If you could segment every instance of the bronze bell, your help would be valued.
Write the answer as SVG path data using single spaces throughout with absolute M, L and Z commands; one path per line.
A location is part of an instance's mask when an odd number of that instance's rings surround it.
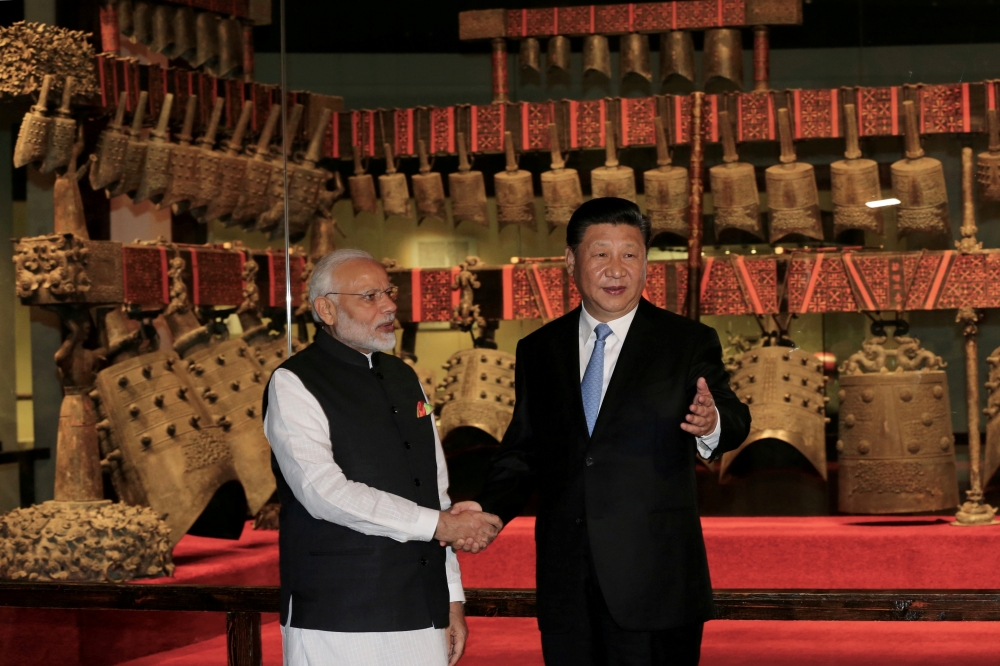
M 386 173 L 379 176 L 379 189 L 382 195 L 383 209 L 386 216 L 395 216 L 412 217 L 413 212 L 410 200 L 409 188 L 405 174 L 397 172 L 391 145 L 387 141 L 383 146 L 386 162 Z
M 152 12 L 152 42 L 150 46 L 151 50 L 164 55 L 169 58 L 173 58 L 175 53 L 174 17 L 176 10 L 174 6 L 163 4 L 156 4 Z
M 705 34 L 703 61 L 705 87 L 706 93 L 733 92 L 743 90 L 743 60 L 741 34 L 739 29 L 720 28 L 707 30 Z
M 455 134 L 459 159 L 459 172 L 449 174 L 449 189 L 452 201 L 452 214 L 456 226 L 463 221 L 470 221 L 485 227 L 489 226 L 487 207 L 487 199 L 482 171 L 472 171 L 466 145 L 464 132 L 459 131 Z
M 564 36 L 555 35 L 549 39 L 547 46 L 547 70 L 556 70 L 565 74 L 569 74 L 571 65 L 570 46 L 570 40 Z
M 181 132 L 178 136 L 178 144 L 171 146 L 170 168 L 169 166 L 170 179 L 162 200 L 158 203 L 157 208 L 171 207 L 174 213 L 178 214 L 188 211 L 190 202 L 198 196 L 199 188 L 199 178 L 198 165 L 200 150 L 198 146 L 192 145 L 194 122 L 197 109 L 198 96 L 192 95 L 187 98 L 184 119 Z
M 322 144 L 329 127 L 332 110 L 328 108 L 323 108 L 310 140 L 306 153 L 301 163 L 289 167 L 288 198 L 288 213 L 289 237 L 296 240 L 304 236 L 310 223 L 316 215 L 320 202 L 321 190 L 325 190 L 324 185 L 331 176 L 330 172 L 315 166 L 322 155 Z
M 883 234 L 883 220 L 880 208 L 869 208 L 866 203 L 882 199 L 877 162 L 869 159 L 862 159 L 858 141 L 857 118 L 854 104 L 844 104 L 844 123 L 846 142 L 845 159 L 831 163 L 831 187 L 834 210 L 834 235 L 837 236 L 847 230 L 855 229 L 879 234 Z
M 915 104 L 907 99 L 903 104 L 905 126 L 906 158 L 891 165 L 891 177 L 894 194 L 901 203 L 897 210 L 897 230 L 900 237 L 916 232 L 921 232 L 950 237 L 951 231 L 943 166 L 939 160 L 925 156 L 920 143 Z
M 174 18 L 173 32 L 174 36 L 174 57 L 191 61 L 195 58 L 197 42 L 196 35 L 196 18 L 193 8 L 182 6 L 177 8 Z
M 652 75 L 650 62 L 649 43 L 648 34 L 630 33 L 620 37 L 620 77 L 623 81 L 629 74 L 639 75 L 647 81 L 652 81 Z
M 196 185 L 194 194 L 189 202 L 189 212 L 196 218 L 203 222 L 202 216 L 208 205 L 220 195 L 222 182 L 221 161 L 222 153 L 214 150 L 217 132 L 225 105 L 224 97 L 217 97 L 207 128 L 197 142 Z M 244 110 L 250 102 L 249 101 L 244 103 Z
M 242 67 L 242 31 L 238 20 L 231 18 L 223 18 L 218 23 L 218 49 L 219 53 L 218 76 L 223 77 L 236 75 Z
M 724 233 L 730 230 L 745 232 L 763 241 L 765 237 L 760 218 L 759 196 L 754 168 L 752 164 L 738 162 L 732 121 L 726 109 L 718 112 L 724 153 L 723 164 L 712 167 L 709 171 L 713 198 L 715 235 L 717 240 L 723 237 Z
M 355 215 L 363 211 L 374 214 L 378 212 L 377 198 L 373 178 L 370 174 L 365 173 L 366 168 L 363 162 L 363 147 L 359 144 L 353 147 L 354 175 L 349 177 L 348 182 L 349 190 Z
M 245 169 L 239 191 L 238 200 L 226 222 L 227 226 L 245 223 L 256 218 L 265 209 L 267 192 L 272 172 L 272 165 L 268 159 L 270 143 L 281 117 L 281 104 L 273 104 L 252 156 L 245 161 Z
M 124 117 L 127 101 L 127 93 L 123 91 L 120 95 L 115 117 L 103 131 L 98 140 L 97 147 L 90 157 L 89 178 L 92 189 L 99 190 L 122 178 L 128 135 L 123 127 Z
M 980 185 L 980 191 L 982 199 L 988 201 L 1000 201 L 1000 115 L 996 109 L 988 109 L 986 118 L 989 137 L 989 143 L 988 152 L 980 153 L 977 158 L 977 179 Z
M 133 7 L 133 41 L 140 43 L 147 46 L 151 45 L 153 40 L 153 3 L 148 0 L 135 0 Z
M 71 76 L 66 78 L 63 90 L 61 105 L 52 119 L 52 125 L 49 135 L 48 148 L 42 165 L 39 170 L 43 173 L 48 173 L 65 166 L 69 165 L 76 138 L 77 123 L 71 116 L 71 105 L 74 80 Z M 72 164 L 74 172 L 77 165 Z
M 543 173 L 541 177 L 542 192 L 546 208 L 545 215 L 550 231 L 557 226 L 567 226 L 572 215 L 583 202 L 582 190 L 577 170 L 565 167 L 565 163 L 561 155 L 559 135 L 555 124 L 549 124 L 550 144 L 552 160 L 551 170 Z
M 519 169 L 516 156 L 511 132 L 507 131 L 505 137 L 506 171 L 495 174 L 494 183 L 497 206 L 497 214 L 500 228 L 512 224 L 528 226 L 534 224 L 534 195 L 531 172 Z
M 593 197 L 617 197 L 636 202 L 636 191 L 634 173 L 632 168 L 620 165 L 617 156 L 613 124 L 610 120 L 605 122 L 606 143 L 606 159 L 605 166 L 596 168 L 591 172 L 591 186 Z
M 172 147 L 169 142 L 168 124 L 174 98 L 172 94 L 166 94 L 156 128 L 151 132 L 142 169 L 142 174 L 139 186 L 133 198 L 134 203 L 140 203 L 148 199 L 154 204 L 159 204 L 170 183 L 170 160 L 172 153 Z
M 686 31 L 673 31 L 660 34 L 660 79 L 665 87 L 676 93 L 689 93 L 695 90 L 696 78 L 693 42 L 691 33 Z
M 149 93 L 141 91 L 139 101 L 130 128 L 119 178 L 112 180 L 106 194 L 110 198 L 124 194 L 131 196 L 138 190 L 141 183 L 148 146 L 148 142 L 143 135 L 143 126 Z
M 797 163 L 788 109 L 781 107 L 778 111 L 778 126 L 781 148 L 780 164 L 768 167 L 765 173 L 768 198 L 770 242 L 775 243 L 789 235 L 796 234 L 822 241 L 823 233 L 815 171 L 810 163 Z
M 196 45 L 194 59 L 191 64 L 195 67 L 204 67 L 211 70 L 217 67 L 219 54 L 219 29 L 218 25 L 219 19 L 214 13 L 201 12 L 196 15 L 195 28 Z
M 671 158 L 662 118 L 658 116 L 654 121 L 656 133 L 657 161 L 658 167 L 644 172 L 644 187 L 647 212 L 651 225 L 651 239 L 661 233 L 672 234 L 686 241 L 689 233 L 689 178 L 687 169 L 671 165 Z
M 440 173 L 431 171 L 431 165 L 428 158 L 426 143 L 424 139 L 418 139 L 419 173 L 412 177 L 412 182 L 414 197 L 418 214 L 418 223 L 426 217 L 435 217 L 446 220 L 445 203 L 445 197 L 442 178 Z
M 118 24 L 119 34 L 132 38 L 134 34 L 134 9 L 132 0 L 118 0 L 117 4 Z
M 252 114 L 253 103 L 249 99 L 245 103 L 233 134 L 228 142 L 225 154 L 220 156 L 218 177 L 221 181 L 218 187 L 218 193 L 211 197 L 205 196 L 206 210 L 199 216 L 202 221 L 211 221 L 219 219 L 228 222 L 234 209 L 238 203 L 248 161 L 247 157 L 242 153 L 243 149 L 242 143 Z M 271 108 L 273 114 L 277 105 Z M 202 194 L 206 194 L 205 190 L 201 189 Z M 280 107 L 276 110 L 280 114 Z
M 266 232 L 275 230 L 284 218 L 286 182 L 290 178 L 295 164 L 292 159 L 293 147 L 304 112 L 304 104 L 294 104 L 287 118 L 282 141 L 278 142 L 272 149 L 270 157 L 271 171 L 263 200 L 252 204 L 246 201 L 248 208 L 252 205 L 257 206 L 254 214 L 246 214 L 242 222 L 246 228 L 252 227 L 259 231 Z M 286 161 L 288 169 L 286 178 Z
M 48 137 L 52 124 L 52 119 L 46 115 L 48 97 L 53 79 L 52 75 L 46 74 L 41 85 L 38 101 L 24 117 L 21 124 L 13 155 L 13 163 L 15 168 L 19 168 L 33 162 L 41 161 L 45 157 L 48 147 Z
M 538 73 L 541 71 L 540 57 L 540 45 L 538 40 L 532 36 L 521 40 L 519 47 L 519 66 L 522 71 L 529 70 Z
M 608 38 L 603 35 L 595 35 L 584 36 L 583 53 L 583 72 L 585 77 L 591 71 L 600 73 L 605 77 L 611 79 L 611 61 Z M 647 61 L 648 59 L 648 41 L 647 43 Z

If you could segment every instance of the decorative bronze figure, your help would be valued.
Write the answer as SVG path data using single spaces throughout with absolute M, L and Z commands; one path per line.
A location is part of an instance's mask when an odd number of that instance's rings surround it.
M 141 181 L 132 201 L 140 203 L 148 198 L 153 204 L 157 204 L 161 201 L 170 181 L 170 160 L 172 153 L 172 147 L 169 141 L 168 123 L 174 99 L 173 95 L 168 93 L 165 97 L 156 128 L 151 132 L 142 169 Z
M 25 116 L 22 121 L 13 153 L 13 163 L 15 168 L 19 168 L 33 162 L 39 162 L 44 159 L 48 148 L 48 138 L 52 125 L 52 118 L 47 116 L 47 101 L 53 78 L 52 75 L 46 74 L 43 79 L 38 101 Z
M 859 148 L 858 140 L 856 110 L 854 104 L 844 104 L 844 116 L 846 144 L 845 160 L 840 160 L 831 164 L 831 186 L 834 209 L 834 235 L 837 236 L 844 231 L 853 229 L 872 232 L 881 235 L 883 231 L 883 220 L 880 208 L 870 208 L 864 204 L 882 199 L 877 162 L 867 159 L 861 159 L 862 154 Z
M 506 170 L 494 175 L 494 183 L 496 194 L 498 220 L 501 230 L 504 226 L 513 224 L 529 226 L 534 223 L 534 195 L 531 172 L 519 169 L 511 132 L 507 131 L 505 135 Z
M 951 231 L 943 166 L 939 160 L 925 156 L 920 143 L 915 104 L 910 100 L 904 100 L 903 107 L 905 126 L 906 158 L 894 163 L 891 168 L 892 187 L 895 195 L 901 202 L 897 210 L 897 233 L 901 237 L 918 232 L 950 237 Z
M 814 167 L 810 164 L 797 162 L 793 141 L 788 108 L 779 108 L 778 113 L 778 124 L 781 146 L 781 164 L 769 167 L 765 172 L 768 198 L 770 242 L 775 243 L 790 235 L 796 234 L 820 241 L 824 239 L 819 207 L 819 200 Z
M 670 233 L 687 242 L 689 227 L 689 180 L 687 168 L 672 166 L 669 147 L 662 117 L 657 116 L 654 121 L 656 133 L 657 161 L 658 167 L 644 172 L 643 176 L 647 214 L 650 220 L 653 238 L 662 233 Z
M 690 32 L 684 31 L 673 31 L 660 34 L 660 78 L 664 86 L 678 93 L 690 93 L 695 89 L 696 79 L 693 40 Z
M 727 110 L 722 110 L 718 113 L 723 146 L 723 164 L 712 167 L 709 171 L 715 214 L 714 221 L 716 239 L 720 241 L 729 230 L 745 232 L 762 241 L 765 237 L 760 218 L 759 196 L 754 168 L 751 164 L 739 162 L 731 119 Z
M 431 164 L 428 158 L 426 142 L 424 139 L 418 139 L 419 173 L 411 177 L 414 196 L 418 213 L 418 223 L 427 217 L 436 217 L 446 221 L 445 202 L 445 197 L 442 178 L 440 173 L 431 170 Z
M 392 147 L 387 141 L 383 146 L 386 162 L 386 173 L 379 176 L 379 189 L 381 193 L 384 213 L 387 217 L 394 216 L 412 217 L 413 213 L 408 185 L 405 174 L 397 172 Z
M 463 221 L 470 221 L 485 227 L 489 226 L 487 207 L 487 199 L 483 175 L 479 170 L 472 172 L 464 132 L 455 133 L 459 158 L 459 172 L 449 174 L 449 188 L 452 201 L 452 214 L 456 225 Z
M 551 170 L 541 174 L 541 185 L 546 208 L 545 216 L 549 226 L 550 231 L 557 226 L 567 226 L 574 211 L 583 203 L 583 195 L 578 173 L 575 169 L 565 167 L 565 163 L 561 155 L 559 135 L 556 125 L 549 123 L 551 157 L 552 156 Z
M 591 189 L 594 197 L 619 197 L 634 202 L 636 201 L 636 193 L 634 173 L 632 168 L 620 165 L 617 156 L 613 123 L 607 120 L 605 124 L 606 144 L 606 159 L 605 166 L 596 168 L 591 172 Z
M 703 62 L 705 87 L 706 93 L 731 92 L 743 90 L 743 60 L 741 34 L 739 29 L 721 28 L 706 30 L 705 37 Z

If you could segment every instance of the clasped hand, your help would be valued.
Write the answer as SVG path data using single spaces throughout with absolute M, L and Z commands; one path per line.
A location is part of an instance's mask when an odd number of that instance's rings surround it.
M 449 511 L 440 512 L 438 524 L 434 537 L 443 546 L 451 546 L 455 551 L 462 550 L 475 553 L 486 548 L 496 537 L 503 525 L 501 519 L 495 515 L 483 512 L 481 506 L 475 502 L 468 501 L 456 503 Z

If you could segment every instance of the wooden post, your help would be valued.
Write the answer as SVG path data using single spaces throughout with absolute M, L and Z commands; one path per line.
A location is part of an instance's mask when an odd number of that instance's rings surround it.
M 765 91 L 769 89 L 769 28 L 764 25 L 754 26 L 753 64 L 753 77 L 754 81 L 753 88 L 754 91 Z
M 507 48 L 506 40 L 500 37 L 492 38 L 492 72 L 493 104 L 509 102 L 509 88 Z
M 261 615 L 257 612 L 227 612 L 227 640 L 228 666 L 262 666 L 261 629 Z
M 690 144 L 691 148 L 690 163 L 689 231 L 688 246 L 688 287 L 689 291 L 688 308 L 688 316 L 696 321 L 700 318 L 700 279 L 703 230 L 703 196 L 704 192 L 703 175 L 704 156 L 703 151 L 703 115 L 705 93 L 695 91 L 691 96 Z

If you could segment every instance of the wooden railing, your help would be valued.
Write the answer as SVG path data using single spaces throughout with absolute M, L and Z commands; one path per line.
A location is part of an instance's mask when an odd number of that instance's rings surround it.
M 279 591 L 277 587 L 252 587 L 169 585 L 122 585 L 71 583 L 0 582 L 0 607 L 105 610 L 223 612 L 227 615 L 227 641 L 230 666 L 261 666 L 261 613 L 276 613 L 279 609 Z M 715 590 L 714 597 L 719 619 L 732 620 L 914 621 L 1000 621 L 1000 590 L 741 590 Z M 537 614 L 535 589 L 468 589 L 465 615 L 491 617 L 533 617 Z

